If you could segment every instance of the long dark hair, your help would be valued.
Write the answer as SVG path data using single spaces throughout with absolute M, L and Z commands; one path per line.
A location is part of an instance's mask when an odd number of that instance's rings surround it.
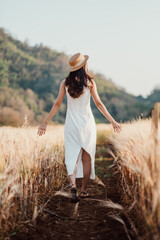
M 91 84 L 93 83 L 92 80 L 94 77 L 95 76 L 91 74 L 87 72 L 86 72 L 85 68 L 85 64 L 84 66 L 77 70 L 69 73 L 69 74 L 66 78 L 65 82 L 65 86 L 68 86 L 68 91 L 71 97 L 76 98 L 78 98 L 83 94 L 84 86 L 89 87 L 87 84 L 87 78 L 91 83 Z

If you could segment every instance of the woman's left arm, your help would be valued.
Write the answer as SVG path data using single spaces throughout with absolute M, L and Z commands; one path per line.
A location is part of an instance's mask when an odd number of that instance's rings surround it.
M 65 91 L 65 80 L 62 80 L 61 85 L 60 83 L 59 93 L 57 98 L 50 111 L 48 115 L 44 121 L 43 122 L 38 129 L 38 133 L 36 134 L 40 135 L 44 134 L 46 130 L 47 125 L 48 123 L 56 113 L 60 107 L 62 103 L 66 92 Z

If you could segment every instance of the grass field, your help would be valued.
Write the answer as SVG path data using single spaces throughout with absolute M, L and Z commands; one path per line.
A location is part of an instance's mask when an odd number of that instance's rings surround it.
M 46 134 L 41 137 L 37 135 L 37 128 L 25 125 L 21 128 L 5 127 L 0 127 L 0 198 L 1 202 L 0 213 L 0 231 L 3 236 L 8 232 L 14 231 L 16 227 L 30 220 L 35 221 L 39 213 L 37 206 L 42 202 L 44 194 L 50 192 L 57 190 L 62 186 L 64 181 L 67 177 L 66 169 L 64 161 L 64 125 L 47 126 Z M 156 235 L 160 224 L 160 138 L 156 139 L 152 131 L 150 120 L 143 120 L 139 119 L 128 123 L 122 124 L 123 128 L 120 134 L 114 133 L 110 124 L 97 124 L 97 160 L 103 160 L 107 151 L 114 160 L 115 158 L 115 163 L 121 176 L 120 180 L 123 191 L 122 198 L 124 205 L 134 208 L 137 223 L 139 218 L 143 219 L 146 227 L 146 231 L 153 231 Z
M 126 123 L 122 132 L 118 135 L 113 135 L 109 137 L 109 141 L 113 144 L 116 154 L 114 157 L 118 165 L 119 172 L 121 173 L 121 184 L 123 188 L 124 198 L 124 204 L 128 197 L 133 205 L 137 205 L 136 212 L 137 217 L 144 219 L 144 225 L 148 226 L 148 230 L 154 232 L 158 232 L 160 224 L 160 132 L 154 132 L 152 123 L 151 119 L 144 120 L 140 119 L 137 121 L 134 120 L 130 123 Z

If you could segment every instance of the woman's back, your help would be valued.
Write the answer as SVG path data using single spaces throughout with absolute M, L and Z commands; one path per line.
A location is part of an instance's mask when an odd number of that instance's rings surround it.
M 71 96 L 70 95 L 68 91 L 68 87 L 65 86 L 67 98 L 67 111 L 70 110 L 70 111 L 74 111 L 78 112 L 78 111 L 82 113 L 83 112 L 90 110 L 90 96 L 91 98 L 90 88 L 85 86 L 84 87 L 83 93 L 78 98 L 74 98 Z

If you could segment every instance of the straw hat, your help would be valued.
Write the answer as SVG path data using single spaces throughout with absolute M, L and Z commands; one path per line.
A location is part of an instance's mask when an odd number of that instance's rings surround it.
M 78 53 L 74 54 L 71 58 L 70 56 L 69 63 L 70 66 L 69 71 L 71 72 L 75 71 L 81 68 L 87 61 L 89 57 L 88 55 L 82 55 L 81 53 Z

